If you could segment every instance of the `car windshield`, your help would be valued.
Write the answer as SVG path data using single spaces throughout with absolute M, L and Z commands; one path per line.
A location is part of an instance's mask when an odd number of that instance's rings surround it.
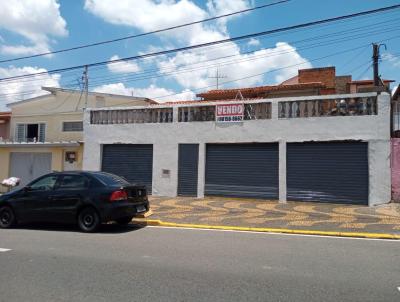
M 107 185 L 108 186 L 114 186 L 129 185 L 130 183 L 128 181 L 121 177 L 116 175 L 105 173 L 97 173 L 93 175 L 103 183 Z

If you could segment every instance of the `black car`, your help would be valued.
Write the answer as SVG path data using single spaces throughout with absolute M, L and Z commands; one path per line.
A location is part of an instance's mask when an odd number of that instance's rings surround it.
M 128 224 L 135 215 L 143 213 L 149 210 L 149 203 L 145 186 L 131 184 L 121 177 L 109 173 L 99 172 L 80 171 L 78 172 L 55 172 L 40 177 L 21 189 L 10 192 L 0 196 L 0 228 L 8 228 L 22 222 L 50 222 L 77 223 L 81 230 L 85 232 L 95 232 L 101 223 L 115 221 L 120 224 Z

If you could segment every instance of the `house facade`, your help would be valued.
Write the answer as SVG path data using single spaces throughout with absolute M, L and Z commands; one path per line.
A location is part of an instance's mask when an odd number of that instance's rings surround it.
M 202 101 L 180 102 L 129 108 L 94 108 L 85 112 L 84 125 L 85 148 L 82 168 L 89 170 L 102 170 L 118 174 L 133 182 L 145 183 L 152 194 L 172 197 L 180 195 L 201 197 L 205 195 L 245 197 L 277 200 L 284 202 L 288 200 L 363 204 L 373 206 L 391 201 L 390 154 L 390 94 L 386 92 L 350 92 L 351 78 L 341 82 L 331 67 L 300 71 L 298 76 L 280 85 L 238 89 L 215 90 L 200 94 Z
M 82 166 L 83 146 L 83 112 L 85 107 L 92 107 L 97 108 L 102 107 L 148 105 L 155 102 L 148 99 L 100 93 L 88 93 L 87 104 L 84 97 L 80 91 L 57 88 L 43 88 L 49 94 L 9 104 L 10 110 L 9 117 L 8 136 L 0 141 L 0 180 L 12 176 L 21 178 L 21 187 L 37 177 L 51 171 L 80 170 Z

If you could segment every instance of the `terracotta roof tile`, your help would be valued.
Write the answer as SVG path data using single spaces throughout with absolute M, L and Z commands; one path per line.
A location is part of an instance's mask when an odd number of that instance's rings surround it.
M 208 100 L 197 100 L 179 101 L 174 101 L 164 102 L 163 104 L 171 105 L 184 104 L 200 104 L 204 103 L 223 102 L 244 102 L 253 100 L 257 100 L 264 99 L 264 97 L 257 97 L 255 98 L 234 99 L 226 99 Z
M 261 86 L 257 87 L 243 88 L 230 89 L 210 90 L 206 92 L 195 95 L 201 97 L 213 96 L 230 95 L 240 92 L 243 94 L 252 93 L 261 93 L 273 91 L 292 90 L 308 88 L 322 88 L 326 86 L 320 82 L 309 82 L 309 83 L 282 85 Z

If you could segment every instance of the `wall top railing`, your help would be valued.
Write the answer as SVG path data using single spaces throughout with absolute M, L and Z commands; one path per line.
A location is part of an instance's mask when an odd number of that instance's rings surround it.
M 373 115 L 377 115 L 377 99 L 376 95 L 371 97 L 358 97 L 344 98 L 330 99 L 308 100 L 300 100 L 279 102 L 279 118 L 299 118 L 316 117 L 339 116 L 352 116 Z
M 195 102 L 172 104 L 164 104 L 148 106 L 99 108 L 86 110 L 90 115 L 90 124 L 116 124 L 149 123 L 196 122 L 216 121 L 216 111 L 217 105 L 232 104 L 243 104 L 243 112 L 242 121 L 251 120 L 281 119 L 294 118 L 324 117 L 335 116 L 351 116 L 374 115 L 378 114 L 377 93 L 361 93 L 359 94 L 333 95 L 325 95 L 271 99 L 234 100 L 207 102 L 201 101 Z

